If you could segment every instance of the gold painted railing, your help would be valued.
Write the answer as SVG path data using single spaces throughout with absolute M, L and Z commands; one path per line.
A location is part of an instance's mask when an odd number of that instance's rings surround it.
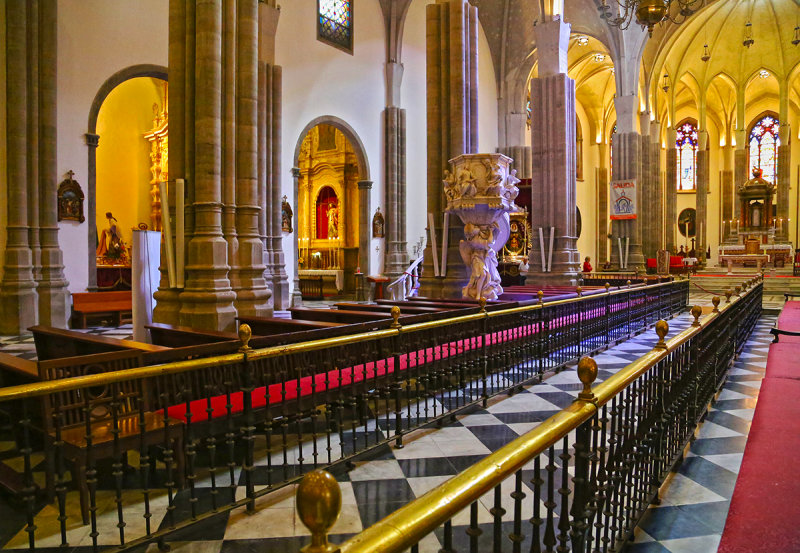
M 496 551 L 567 552 L 598 552 L 619 551 L 650 503 L 657 502 L 659 489 L 669 471 L 681 460 L 686 447 L 761 313 L 762 277 L 756 277 L 726 292 L 726 300 L 720 309 L 720 297 L 713 297 L 713 310 L 701 319 L 702 308 L 692 307 L 693 325 L 665 343 L 669 323 L 662 320 L 655 326 L 659 339 L 653 350 L 593 387 L 599 369 L 593 359 L 584 356 L 578 364 L 578 376 L 584 387 L 573 404 L 438 487 L 426 493 L 340 545 L 329 544 L 327 534 L 337 518 L 341 503 L 338 482 L 323 470 L 307 475 L 297 490 L 297 509 L 301 520 L 312 533 L 312 544 L 303 549 L 304 553 L 398 553 L 404 551 L 479 552 Z M 480 499 L 494 491 L 489 524 Z M 512 480 L 510 495 L 503 483 Z M 576 438 L 572 446 L 567 441 L 572 432 Z M 531 485 L 523 487 L 523 474 Z M 575 476 L 568 477 L 568 466 Z

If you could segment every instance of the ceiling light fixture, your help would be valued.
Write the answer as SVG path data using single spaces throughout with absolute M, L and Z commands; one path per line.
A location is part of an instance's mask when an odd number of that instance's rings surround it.
M 662 85 L 662 89 L 665 93 L 669 91 L 670 85 L 668 74 L 665 73 L 663 77 Z
M 597 63 L 602 63 L 605 59 L 605 54 L 601 53 L 595 53 L 593 56 L 593 60 Z
M 705 0 L 613 0 L 618 6 L 617 15 L 612 15 L 612 7 L 608 4 L 609 0 L 601 0 L 601 4 L 598 8 L 600 17 L 606 20 L 607 24 L 626 30 L 634 20 L 640 25 L 647 28 L 649 35 L 652 36 L 654 25 L 668 21 L 679 25 L 705 4 Z M 671 6 L 677 6 L 674 10 Z
M 709 47 L 708 49 L 708 44 L 705 44 L 704 47 L 703 55 L 701 56 L 701 60 L 704 62 L 708 62 L 710 58 Z
M 576 41 L 579 46 L 586 46 L 589 42 L 589 37 L 588 37 L 584 35 L 579 35 L 576 37 Z
M 752 24 L 749 20 L 745 25 L 745 31 L 744 36 L 743 45 L 748 48 L 754 44 L 754 40 L 752 30 Z
M 763 69 L 759 71 L 759 77 L 762 79 L 766 79 L 770 77 L 770 75 L 769 71 Z

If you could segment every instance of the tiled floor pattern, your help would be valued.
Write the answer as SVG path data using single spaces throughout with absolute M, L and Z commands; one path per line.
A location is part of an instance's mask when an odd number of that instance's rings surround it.
M 556 375 L 513 396 L 494 399 L 487 409 L 478 409 L 457 417 L 457 421 L 441 429 L 423 429 L 406 439 L 406 447 L 399 450 L 386 447 L 369 455 L 368 460 L 357 462 L 354 471 L 336 473 L 343 492 L 343 512 L 333 531 L 332 540 L 338 542 L 366 527 L 535 426 L 573 401 L 580 387 L 573 368 Z M 765 364 L 760 360 L 772 321 L 765 318 L 732 375 L 726 394 L 710 415 L 695 446 L 707 449 L 690 454 L 673 483 L 675 498 L 665 495 L 665 504 L 647 515 L 631 551 L 705 551 L 701 549 L 673 549 L 689 539 L 688 545 L 714 541 L 714 533 L 700 533 L 696 525 L 705 518 L 692 513 L 699 498 L 708 503 L 709 514 L 721 529 L 736 476 L 730 469 L 740 463 L 752 403 L 761 377 L 752 371 Z M 211 553 L 257 549 L 260 553 L 298 551 L 308 540 L 308 533 L 295 515 L 293 486 L 260 501 L 258 511 L 253 516 L 237 510 L 168 537 L 174 550 Z M 596 356 L 602 380 L 650 350 L 657 339 L 651 330 Z M 0 542 L 13 549 L 26 546 L 24 510 L 0 500 Z M 113 543 L 117 519 L 111 484 L 99 493 L 99 525 L 106 544 Z M 56 508 L 46 505 L 37 518 L 39 546 L 56 546 L 60 543 Z M 80 547 L 65 549 L 82 551 L 91 541 L 88 528 L 77 522 L 69 526 L 69 542 Z M 167 497 L 158 491 L 151 499 L 153 527 L 163 524 Z M 686 314 L 670 321 L 670 336 L 686 328 L 692 319 Z M 128 517 L 127 536 L 143 533 L 144 525 L 141 517 Z M 189 491 L 180 491 L 176 501 L 178 512 L 189 510 Z M 93 332 L 125 337 L 130 334 L 130 328 L 100 329 Z M 491 498 L 483 500 L 479 521 L 490 522 Z M 420 550 L 435 551 L 440 547 L 436 536 L 429 536 Z M 125 505 L 140 505 L 140 495 L 125 496 Z M 686 511 L 692 530 L 682 529 L 688 522 L 675 523 Z M 201 504 L 208 501 L 208 488 L 200 489 Z M 712 469 L 722 475 L 710 482 Z M 692 303 L 703 304 L 703 298 L 692 298 Z M 721 488 L 724 482 L 730 485 L 727 492 Z M 466 522 L 456 519 L 456 527 Z M 0 452 L 8 445 L 0 443 Z M 736 451 L 722 451 L 727 446 Z
M 419 496 L 540 423 L 572 402 L 582 388 L 572 367 L 510 397 L 495 397 L 486 409 L 475 409 L 443 428 L 422 429 L 409 436 L 403 449 L 385 447 L 370 454 L 367 461 L 357 461 L 355 470 L 336 472 L 343 494 L 342 515 L 333 529 L 333 541 L 340 541 L 370 525 L 414 498 Z M 174 545 L 205 553 L 230 552 L 253 548 L 262 553 L 275 551 L 287 552 L 298 551 L 301 544 L 307 543 L 308 532 L 298 520 L 294 507 L 293 486 L 259 501 L 259 509 L 253 516 L 237 510 L 177 533 L 168 538 Z M 600 368 L 598 381 L 606 378 L 651 349 L 658 337 L 650 330 L 596 356 Z M 113 479 L 107 478 L 98 494 L 101 543 L 111 544 L 117 539 Z M 9 514 L 0 531 L 0 543 L 5 543 L 7 548 L 22 548 L 27 542 L 23 510 L 0 502 L 0 515 Z M 46 505 L 37 517 L 37 539 L 40 546 L 56 546 L 60 543 L 56 508 Z M 69 544 L 85 546 L 91 543 L 90 527 L 81 526 L 75 512 L 70 514 Z M 152 526 L 164 525 L 166 498 L 164 492 L 157 492 L 151 500 Z M 670 321 L 670 337 L 688 327 L 692 318 L 686 313 Z M 128 538 L 143 533 L 144 523 L 141 517 L 126 517 Z M 178 492 L 176 503 L 178 515 L 189 509 L 189 491 Z M 491 522 L 491 500 L 487 497 L 482 503 L 479 519 L 481 523 Z M 436 551 L 440 547 L 435 536 L 429 536 L 421 551 Z M 198 485 L 201 506 L 209 500 L 209 490 L 201 481 Z M 125 504 L 138 505 L 142 502 L 132 492 L 124 498 Z M 132 455 L 129 461 L 135 466 L 139 461 Z M 465 521 L 459 517 L 454 523 L 461 526 Z M 514 511 L 507 506 L 509 521 Z M 507 493 L 503 501 L 512 501 Z

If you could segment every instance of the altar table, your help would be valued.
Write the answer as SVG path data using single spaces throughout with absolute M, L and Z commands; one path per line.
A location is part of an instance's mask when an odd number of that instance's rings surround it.
M 727 264 L 727 270 L 728 274 L 732 274 L 733 263 L 737 263 L 745 266 L 749 263 L 756 263 L 757 269 L 760 271 L 765 264 L 769 261 L 769 256 L 764 254 L 728 254 L 720 256 L 720 264 Z
M 323 290 L 326 295 L 334 295 L 340 293 L 344 288 L 344 270 L 338 269 L 303 269 L 298 272 L 299 277 L 323 277 Z M 330 284 L 335 285 L 335 291 L 330 290 Z

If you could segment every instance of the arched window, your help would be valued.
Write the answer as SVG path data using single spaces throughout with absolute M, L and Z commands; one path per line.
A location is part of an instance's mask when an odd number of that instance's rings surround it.
M 320 40 L 351 53 L 353 49 L 353 23 L 352 0 L 317 0 L 318 16 L 317 33 Z
M 696 158 L 698 138 L 698 132 L 696 126 L 691 122 L 687 121 L 678 126 L 676 134 L 677 164 L 677 187 L 678 191 L 692 191 L 696 190 Z
M 750 175 L 755 167 L 760 167 L 763 172 L 762 178 L 772 183 L 776 183 L 777 173 L 777 150 L 780 145 L 779 132 L 779 122 L 777 118 L 769 115 L 765 115 L 752 128 L 749 137 Z

